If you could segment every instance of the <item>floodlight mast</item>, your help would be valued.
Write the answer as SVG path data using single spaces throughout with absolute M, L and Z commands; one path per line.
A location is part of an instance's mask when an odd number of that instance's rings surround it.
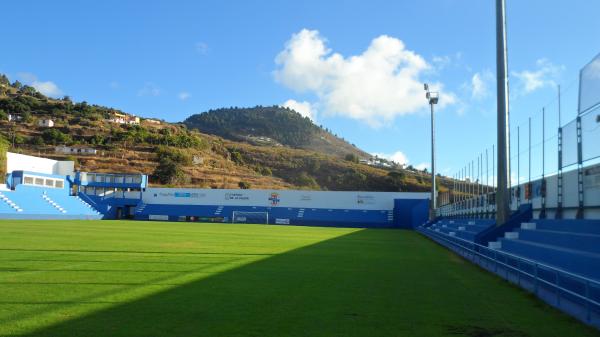
M 430 106 L 431 114 L 431 173 L 432 177 L 431 188 L 430 216 L 430 221 L 436 218 L 435 212 L 437 208 L 436 187 L 436 181 L 435 158 L 435 128 L 434 109 L 434 105 L 438 103 L 439 99 L 439 93 L 429 91 L 429 87 L 427 83 L 424 84 L 424 89 L 426 92 L 426 98 Z
M 505 0 L 496 0 L 496 47 L 497 55 L 496 59 L 497 67 L 497 142 L 498 146 L 497 161 L 497 175 L 496 208 L 496 225 L 501 225 L 507 222 L 510 216 L 509 191 L 510 154 L 509 103 L 508 93 L 509 87 L 507 72 L 507 47 L 506 24 L 506 11 Z

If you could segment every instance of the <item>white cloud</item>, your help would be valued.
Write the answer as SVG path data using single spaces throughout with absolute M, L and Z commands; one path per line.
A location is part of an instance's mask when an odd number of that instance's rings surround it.
M 275 60 L 278 69 L 273 73 L 276 81 L 298 92 L 310 92 L 316 94 L 324 113 L 331 115 L 340 115 L 364 121 L 373 126 L 380 126 L 398 116 L 415 113 L 426 107 L 421 76 L 430 66 L 423 57 L 405 48 L 404 43 L 399 39 L 384 35 L 375 38 L 364 52 L 359 55 L 345 57 L 338 53 L 333 53 L 326 45 L 326 40 L 315 30 L 303 30 L 292 36 Z M 451 93 L 442 94 L 440 102 L 441 107 L 455 102 L 457 98 Z M 442 83 L 431 83 L 431 88 L 443 89 Z
M 407 157 L 404 153 L 400 151 L 396 151 L 396 152 L 391 154 L 379 153 L 373 153 L 374 156 L 392 161 L 399 165 L 406 165 L 410 162 L 409 161 Z
M 519 82 L 517 88 L 517 95 L 522 94 L 527 94 L 548 86 L 556 86 L 556 80 L 560 75 L 564 69 L 564 66 L 559 66 L 555 65 L 546 59 L 543 58 L 536 61 L 536 70 L 526 70 L 519 72 L 512 72 L 512 74 Z
M 440 70 L 445 68 L 449 65 L 451 64 L 452 60 L 450 56 L 446 55 L 444 56 L 434 56 L 432 59 L 432 63 L 436 65 L 436 68 L 440 69 Z
M 191 94 L 188 92 L 183 91 L 185 92 L 180 92 L 177 96 L 180 100 L 184 101 L 191 97 Z
M 46 96 L 53 97 L 58 97 L 64 94 L 62 91 L 54 82 L 50 81 L 40 81 L 34 74 L 30 73 L 19 73 L 18 76 L 24 83 L 31 86 L 37 90 L 37 91 Z
M 471 79 L 471 98 L 476 100 L 480 100 L 486 98 L 490 95 L 489 86 L 494 79 L 492 72 L 488 70 L 483 70 L 485 71 L 475 73 Z
M 439 71 L 443 70 L 451 66 L 456 67 L 460 66 L 461 64 L 462 56 L 462 52 L 457 52 L 453 55 L 433 56 L 431 61 L 435 68 Z
M 161 92 L 160 88 L 157 87 L 154 83 L 150 82 L 146 82 L 144 86 L 139 90 L 138 91 L 138 96 L 159 96 Z
M 316 110 L 313 104 L 309 102 L 305 101 L 299 102 L 293 99 L 289 99 L 284 103 L 280 106 L 294 110 L 299 113 L 304 117 L 308 117 L 314 122 L 316 119 Z
M 47 96 L 54 97 L 58 97 L 62 95 L 63 93 L 61 89 L 54 83 L 51 81 L 35 81 L 30 85 L 33 87 L 38 91 L 44 95 Z
M 430 166 L 430 164 L 428 163 L 421 163 L 420 164 L 413 166 L 416 167 L 414 168 L 418 170 L 422 170 L 426 169 L 429 170 Z
M 207 44 L 203 42 L 197 42 L 195 45 L 195 49 L 198 54 L 203 55 L 207 55 L 209 51 L 209 49 L 208 44 Z

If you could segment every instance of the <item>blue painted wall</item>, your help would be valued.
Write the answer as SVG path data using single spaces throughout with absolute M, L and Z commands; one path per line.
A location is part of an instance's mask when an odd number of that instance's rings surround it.
M 394 199 L 394 217 L 395 227 L 407 229 L 412 229 L 428 221 L 429 199 Z

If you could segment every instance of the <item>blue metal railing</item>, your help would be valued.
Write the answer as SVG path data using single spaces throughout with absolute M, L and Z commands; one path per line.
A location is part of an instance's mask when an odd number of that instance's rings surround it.
M 531 292 L 552 306 L 588 324 L 600 329 L 600 282 L 592 279 L 515 255 L 494 249 L 460 238 L 443 234 L 427 228 L 418 227 L 417 231 L 455 252 L 470 261 Z

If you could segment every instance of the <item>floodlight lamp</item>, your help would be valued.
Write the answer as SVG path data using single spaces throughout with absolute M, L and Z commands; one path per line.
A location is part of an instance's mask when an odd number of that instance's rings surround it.
M 428 97 L 430 105 L 431 104 L 437 104 L 439 99 L 439 93 L 437 92 L 430 92 L 429 94 L 428 92 Z
M 427 91 L 429 90 L 429 87 L 427 83 L 425 83 L 424 86 L 424 90 Z

